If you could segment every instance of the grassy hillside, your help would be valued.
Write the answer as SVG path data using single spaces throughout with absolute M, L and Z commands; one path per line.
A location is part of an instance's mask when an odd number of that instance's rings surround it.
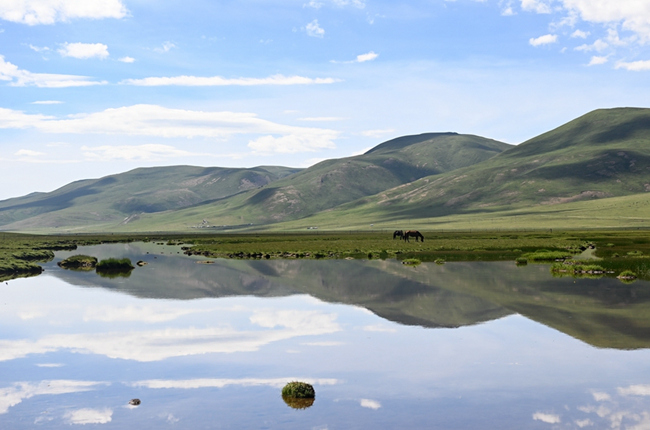
M 10 229 L 50 229 L 60 227 L 75 227 L 89 225 L 117 225 L 134 221 L 143 213 L 152 213 L 177 209 L 208 201 L 212 201 L 248 190 L 258 188 L 300 170 L 281 167 L 260 167 L 245 169 L 211 167 L 172 166 L 168 167 L 142 168 L 102 178 L 74 182 L 50 193 L 34 193 L 24 197 L 11 199 L 0 202 L 0 225 L 10 225 Z
M 125 227 L 128 231 L 147 230 L 183 230 L 203 219 L 208 219 L 213 225 L 237 225 L 252 224 L 257 226 L 302 218 L 337 206 L 426 176 L 435 175 L 474 164 L 493 157 L 512 146 L 507 144 L 475 136 L 452 133 L 430 133 L 414 136 L 407 136 L 386 142 L 359 156 L 324 161 L 298 173 L 277 181 L 261 189 L 234 196 L 224 200 L 164 214 L 142 217 L 140 221 Z
M 595 111 L 558 128 L 514 147 L 484 162 L 448 173 L 419 180 L 340 207 L 305 221 L 313 225 L 324 226 L 347 225 L 351 222 L 394 224 L 399 221 L 431 226 L 464 216 L 468 223 L 473 220 L 488 228 L 482 220 L 498 217 L 505 217 L 498 227 L 507 227 L 517 217 L 528 222 L 538 220 L 544 214 L 566 220 L 567 211 L 579 210 L 581 206 L 565 204 L 633 195 L 630 205 L 634 207 L 648 204 L 644 194 L 650 190 L 650 109 L 621 108 Z M 634 215 L 623 210 L 603 201 L 583 208 L 590 210 L 608 207 L 608 214 L 614 222 Z M 591 215 L 603 215 L 599 212 Z

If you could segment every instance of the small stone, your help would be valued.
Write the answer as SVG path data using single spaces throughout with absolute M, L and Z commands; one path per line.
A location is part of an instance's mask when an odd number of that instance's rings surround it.
M 141 400 L 136 398 L 129 401 L 129 405 L 137 406 L 141 404 Z

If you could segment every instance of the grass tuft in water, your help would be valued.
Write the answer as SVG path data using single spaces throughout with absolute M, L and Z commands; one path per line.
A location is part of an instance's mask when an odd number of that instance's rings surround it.
M 283 387 L 282 392 L 282 397 L 295 398 L 300 399 L 315 398 L 315 391 L 312 385 L 304 382 L 294 381 L 288 383 Z

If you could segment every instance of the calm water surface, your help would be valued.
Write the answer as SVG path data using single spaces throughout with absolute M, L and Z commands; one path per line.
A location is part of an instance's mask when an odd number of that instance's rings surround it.
M 547 266 L 516 267 L 512 262 L 425 264 L 411 269 L 393 261 L 259 261 L 213 260 L 213 264 L 199 264 L 202 259 L 183 256 L 177 248 L 152 244 L 101 245 L 58 254 L 40 277 L 8 281 L 0 286 L 0 419 L 1 429 L 69 428 L 81 425 L 85 428 L 264 429 L 581 429 L 649 429 L 650 421 L 650 284 L 640 281 L 628 286 L 614 279 L 593 280 L 552 277 Z M 126 277 L 104 278 L 96 274 L 61 270 L 55 261 L 78 253 L 147 261 Z M 281 387 L 290 380 L 310 381 L 316 389 L 316 402 L 307 409 L 293 409 L 280 396 Z M 141 400 L 139 407 L 127 404 L 133 397 Z

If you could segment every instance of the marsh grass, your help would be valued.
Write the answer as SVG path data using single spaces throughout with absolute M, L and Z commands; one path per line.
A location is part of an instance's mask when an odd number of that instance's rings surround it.
M 548 262 L 568 259 L 572 257 L 573 253 L 569 251 L 546 250 L 544 249 L 523 255 L 527 260 L 531 262 Z
M 183 244 L 184 253 L 211 258 L 276 259 L 368 259 L 370 254 L 374 258 L 403 260 L 415 258 L 423 262 L 434 262 L 442 258 L 445 262 L 468 261 L 515 261 L 519 258 L 527 258 L 529 262 L 545 262 L 568 258 L 586 246 L 595 246 L 594 256 L 602 258 L 598 263 L 607 270 L 620 273 L 624 270 L 632 270 L 641 279 L 650 279 L 650 230 L 584 230 L 543 232 L 539 231 L 509 231 L 501 232 L 487 231 L 455 232 L 423 231 L 427 242 L 408 243 L 392 239 L 392 228 L 389 232 L 348 232 L 260 233 L 178 234 L 168 233 L 81 235 L 59 236 L 46 236 L 0 233 L 0 276 L 10 277 L 22 274 L 39 274 L 42 269 L 33 258 L 50 258 L 52 250 L 64 249 L 71 250 L 78 246 L 105 243 L 125 243 L 145 240 L 162 245 L 169 243 Z
M 118 259 L 114 258 L 110 258 L 99 261 L 96 265 L 96 270 L 104 272 L 113 271 L 121 271 L 121 272 L 133 270 L 135 268 L 132 264 L 130 259 L 126 258 Z

